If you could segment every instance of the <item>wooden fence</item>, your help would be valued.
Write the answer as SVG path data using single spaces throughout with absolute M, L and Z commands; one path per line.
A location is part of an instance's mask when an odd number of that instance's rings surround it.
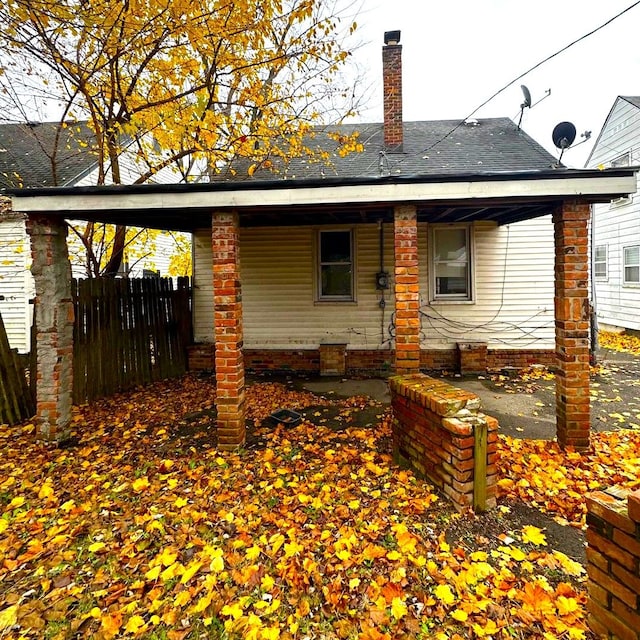
M 191 292 L 188 278 L 180 278 L 175 290 L 171 279 L 150 278 L 138 279 L 99 279 L 73 280 L 72 290 L 75 309 L 74 344 L 74 380 L 73 399 L 75 403 L 82 403 L 142 384 L 182 375 L 187 369 L 186 348 L 191 341 Z
M 1 315 L 0 317 L 0 424 L 16 424 L 33 416 L 35 412 L 35 404 L 32 393 L 26 378 L 24 369 L 15 350 L 11 350 Z

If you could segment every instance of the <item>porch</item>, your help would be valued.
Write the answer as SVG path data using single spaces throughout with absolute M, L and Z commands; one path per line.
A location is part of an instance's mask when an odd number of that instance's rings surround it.
M 421 264 L 419 224 L 453 224 L 487 222 L 500 226 L 551 214 L 554 233 L 554 306 L 556 377 L 556 432 L 559 444 L 583 449 L 589 447 L 589 322 L 588 283 L 589 261 L 587 229 L 591 202 L 605 201 L 636 189 L 633 171 L 583 171 L 556 170 L 457 176 L 423 176 L 346 180 L 309 180 L 187 185 L 149 185 L 129 187 L 24 190 L 13 193 L 13 208 L 29 214 L 38 305 L 43 305 L 43 293 L 47 291 L 48 322 L 39 327 L 43 339 L 38 362 L 38 421 L 41 434 L 56 438 L 69 426 L 72 371 L 68 364 L 71 352 L 69 290 L 64 285 L 67 260 L 64 217 L 187 231 L 211 228 L 213 339 L 215 350 L 217 424 L 219 447 L 234 448 L 245 442 L 245 383 L 243 302 L 240 269 L 240 229 L 246 227 L 382 224 L 392 228 L 393 259 L 391 308 L 394 316 L 392 369 L 397 373 L 414 373 L 421 368 L 421 295 L 425 294 L 420 275 Z M 532 265 L 536 259 L 536 238 L 530 244 Z

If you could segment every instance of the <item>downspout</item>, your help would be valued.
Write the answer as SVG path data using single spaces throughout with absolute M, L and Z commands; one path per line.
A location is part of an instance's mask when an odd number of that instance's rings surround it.
M 595 367 L 596 361 L 596 354 L 598 346 L 598 332 L 597 309 L 597 297 L 595 277 L 595 210 L 594 205 L 591 205 L 591 214 L 590 219 L 591 223 L 590 236 L 590 266 L 591 294 L 590 317 L 590 364 Z
M 384 231 L 382 218 L 378 220 L 379 242 L 379 267 L 380 273 L 384 273 Z M 385 342 L 384 338 L 385 334 L 385 311 L 386 303 L 384 291 L 384 288 L 380 288 L 380 293 L 379 306 L 381 310 L 381 326 L 380 324 L 381 332 L 381 346 Z

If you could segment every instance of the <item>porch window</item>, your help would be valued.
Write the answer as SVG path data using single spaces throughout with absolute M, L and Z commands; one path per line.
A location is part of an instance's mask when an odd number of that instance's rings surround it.
M 353 234 L 351 230 L 320 230 L 318 234 L 318 301 L 354 301 L 354 288 Z
M 468 301 L 472 299 L 471 276 L 471 240 L 470 227 L 466 225 L 452 225 L 444 226 L 432 225 L 431 230 L 431 276 L 430 280 L 431 288 L 431 300 L 448 301 Z
M 608 276 L 607 267 L 607 245 L 600 245 L 595 247 L 594 258 L 594 274 L 596 279 L 606 280 Z
M 623 248 L 624 260 L 624 284 L 640 284 L 640 245 L 636 245 L 634 246 L 628 246 Z

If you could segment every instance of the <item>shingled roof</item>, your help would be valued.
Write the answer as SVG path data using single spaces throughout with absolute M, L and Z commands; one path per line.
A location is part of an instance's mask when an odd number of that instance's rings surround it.
M 74 184 L 96 166 L 95 139 L 92 131 L 83 123 L 75 123 L 62 125 L 58 122 L 47 122 L 43 123 L 16 123 L 0 124 L 0 188 L 23 187 L 66 186 Z
M 404 150 L 391 152 L 384 149 L 384 124 L 353 124 L 317 130 L 315 137 L 306 143 L 312 150 L 329 152 L 330 157 L 327 161 L 305 158 L 291 158 L 286 165 L 274 159 L 275 171 L 260 170 L 253 173 L 253 180 L 294 179 L 316 179 L 324 177 L 348 178 L 394 176 L 468 174 L 547 170 L 553 167 L 557 160 L 508 118 L 476 119 L 465 123 L 455 120 L 404 122 Z M 328 137 L 327 132 L 349 136 L 356 133 L 364 148 L 362 152 L 353 152 L 343 157 L 339 155 L 334 137 Z M 251 160 L 238 159 L 229 166 L 234 171 L 225 171 L 213 180 L 248 180 L 248 170 Z

